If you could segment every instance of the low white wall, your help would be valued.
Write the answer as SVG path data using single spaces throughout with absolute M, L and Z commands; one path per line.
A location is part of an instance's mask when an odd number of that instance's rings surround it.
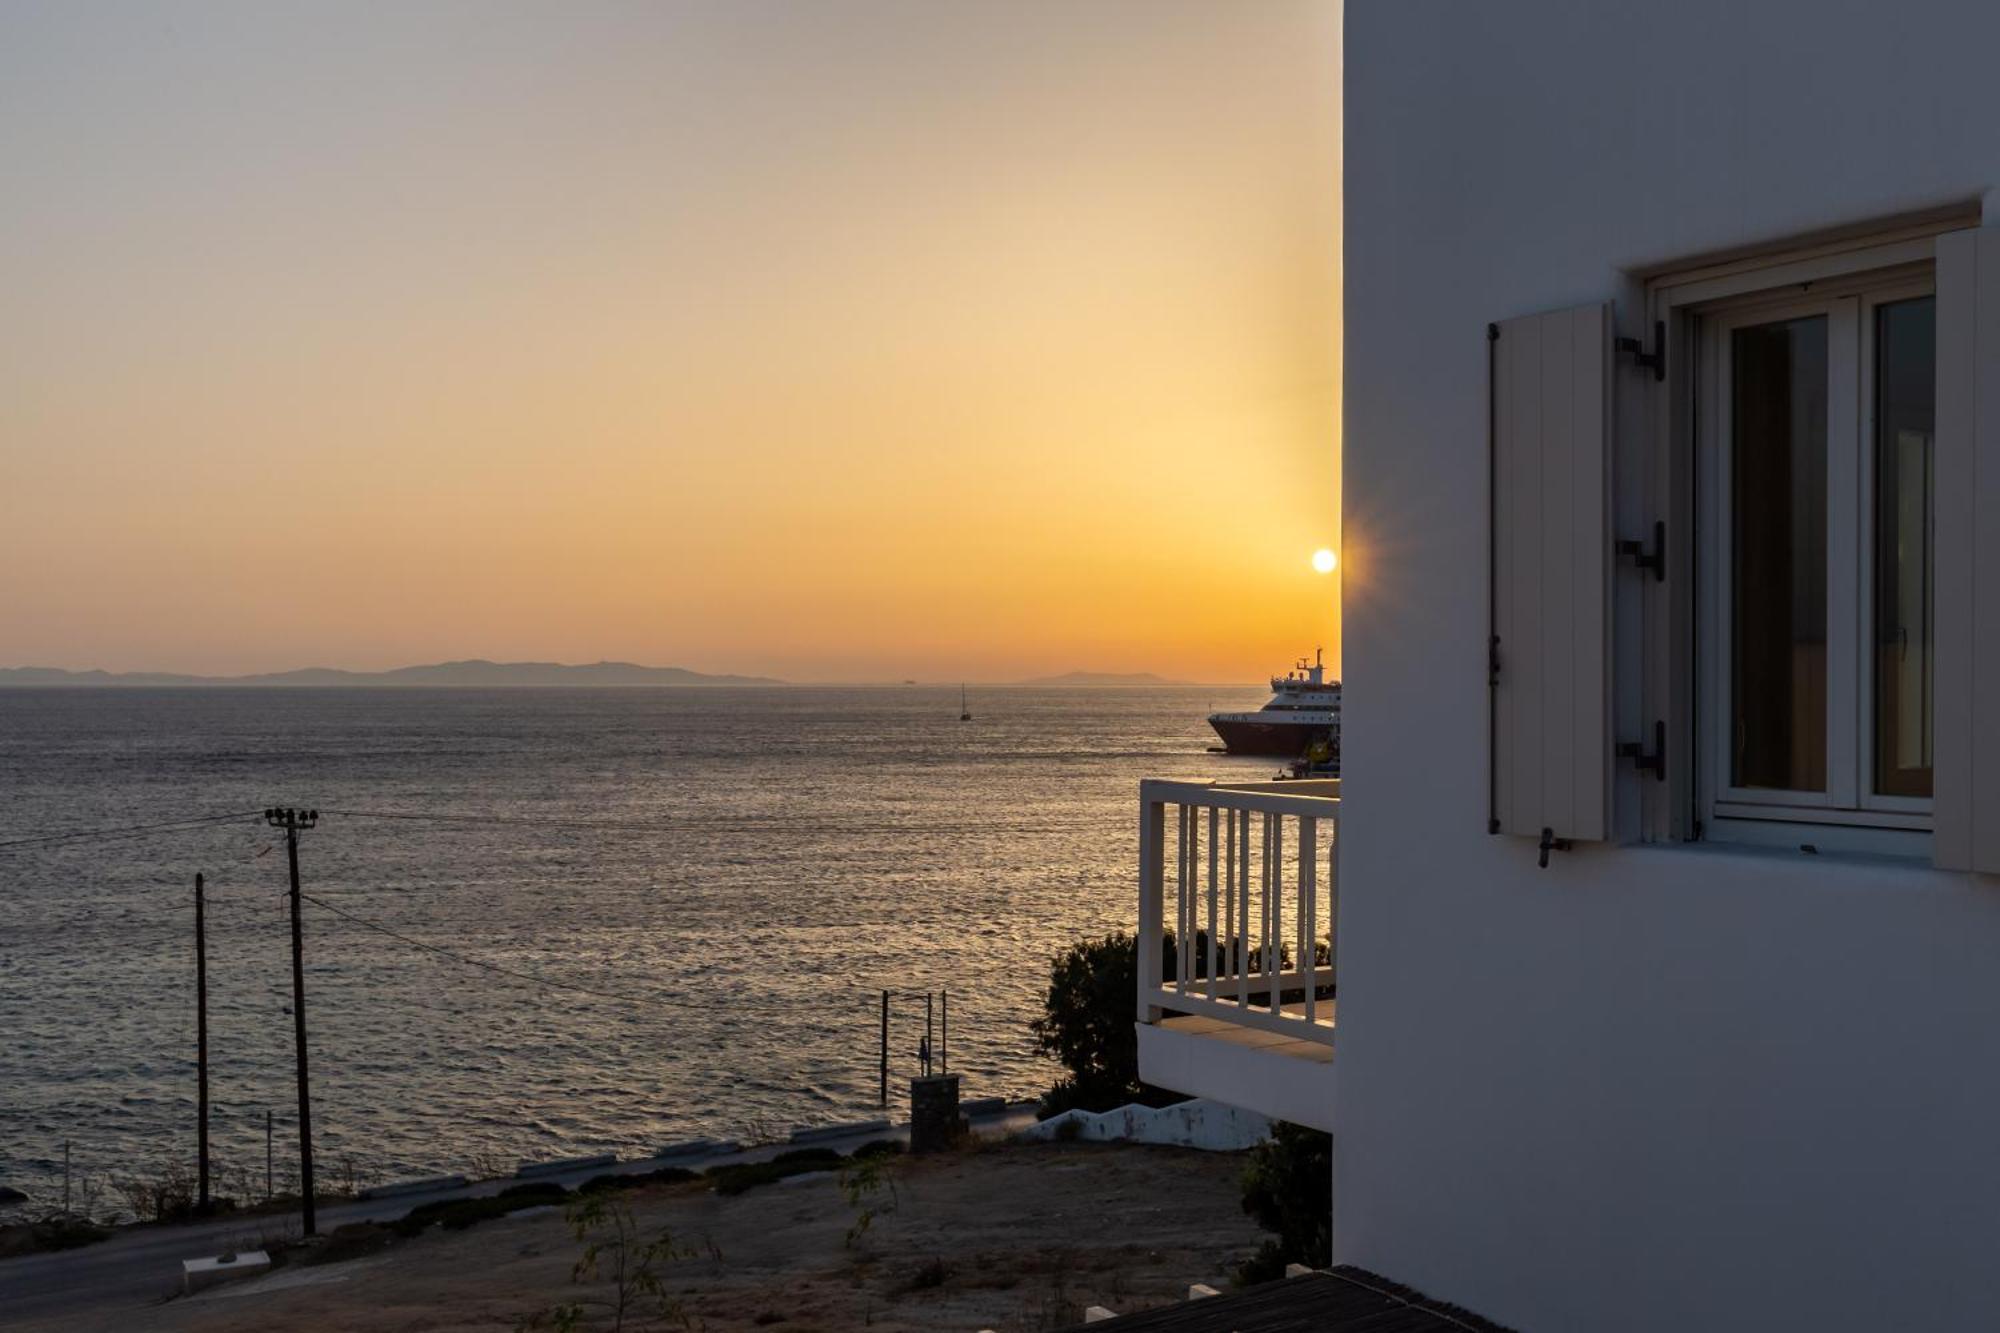
M 1021 1138 L 1050 1141 L 1072 1134 L 1079 1139 L 1093 1141 L 1119 1141 L 1193 1148 L 1212 1151 L 1238 1151 L 1248 1149 L 1269 1135 L 1271 1121 L 1254 1112 L 1210 1100 L 1198 1099 L 1158 1109 L 1132 1104 L 1101 1113 L 1072 1110 L 1039 1122 L 1021 1132 Z

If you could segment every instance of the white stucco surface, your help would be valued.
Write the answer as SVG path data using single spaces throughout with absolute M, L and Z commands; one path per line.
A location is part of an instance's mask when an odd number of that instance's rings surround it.
M 1533 311 L 1616 297 L 1626 332 L 1638 332 L 1631 269 L 1985 196 L 2000 178 L 2000 5 L 1919 0 L 1891 5 L 1795 0 L 1466 4 L 1455 0 L 1349 0 L 1346 19 L 1345 623 L 1339 1081 L 1334 1087 L 1337 1261 L 1360 1264 L 1524 1330 L 1992 1328 L 2000 1291 L 2000 885 L 1904 863 L 1664 845 L 1580 847 L 1541 872 L 1524 842 L 1486 835 L 1486 323 Z M 1624 532 L 1649 514 L 1643 497 L 1619 491 Z M 1632 647 L 1630 606 L 1621 603 L 1619 644 Z
M 1244 1151 L 1269 1136 L 1271 1121 L 1263 1115 L 1222 1103 L 1199 1098 L 1158 1109 L 1133 1103 L 1101 1113 L 1072 1109 L 1019 1131 L 1022 1138 L 1052 1141 L 1069 1134 L 1086 1141 L 1119 1141 L 1220 1151 Z
M 1137 1030 L 1140 1078 L 1144 1081 L 1214 1103 L 1240 1107 L 1257 1115 L 1331 1131 L 1335 1064 L 1327 1048 L 1317 1048 L 1318 1059 L 1300 1059 L 1294 1052 L 1311 1049 L 1301 1042 L 1242 1042 L 1218 1039 L 1212 1034 L 1142 1023 Z

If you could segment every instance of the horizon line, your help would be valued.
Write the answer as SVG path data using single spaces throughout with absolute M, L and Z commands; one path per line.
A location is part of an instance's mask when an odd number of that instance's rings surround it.
M 832 686 L 901 688 L 928 686 L 1115 688 L 1236 686 L 1258 684 L 1255 680 L 1227 681 L 1178 679 L 1147 672 L 1076 669 L 1009 678 L 863 676 L 792 679 L 738 671 L 705 671 L 679 666 L 655 666 L 616 658 L 577 663 L 538 659 L 461 658 L 384 668 L 350 668 L 319 665 L 249 672 L 219 673 L 149 669 L 74 668 L 34 664 L 0 666 L 1 688 L 213 688 L 217 687 L 296 688 L 482 688 L 594 687 L 601 688 L 758 688 Z M 455 673 L 574 674 L 575 680 L 475 680 L 443 678 Z M 621 672 L 664 679 L 601 679 Z

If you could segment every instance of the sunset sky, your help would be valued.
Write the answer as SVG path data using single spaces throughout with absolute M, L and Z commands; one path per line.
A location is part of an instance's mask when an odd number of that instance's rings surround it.
M 374 668 L 447 658 L 620 659 L 811 680 L 1000 679 L 1079 668 L 1251 681 L 1338 637 L 1337 579 L 1313 572 L 1312 552 L 1338 546 L 1339 20 L 1338 3 L 743 3 L 101 4 L 61 0 L 0 10 L 0 664 L 235 672 L 321 665 Z

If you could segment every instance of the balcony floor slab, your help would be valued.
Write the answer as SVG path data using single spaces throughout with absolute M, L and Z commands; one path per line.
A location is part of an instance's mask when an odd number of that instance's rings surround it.
M 1328 1043 L 1291 1037 L 1261 1029 L 1241 1027 L 1220 1019 L 1203 1016 L 1178 1016 L 1165 1019 L 1158 1025 L 1169 1030 L 1303 1060 L 1331 1064 L 1333 1049 Z
M 1222 1102 L 1271 1117 L 1330 1131 L 1334 1069 L 1332 1045 L 1233 1024 L 1224 1019 L 1204 1016 L 1171 1016 L 1157 1023 L 1138 1023 L 1139 1075 L 1147 1083 Z

